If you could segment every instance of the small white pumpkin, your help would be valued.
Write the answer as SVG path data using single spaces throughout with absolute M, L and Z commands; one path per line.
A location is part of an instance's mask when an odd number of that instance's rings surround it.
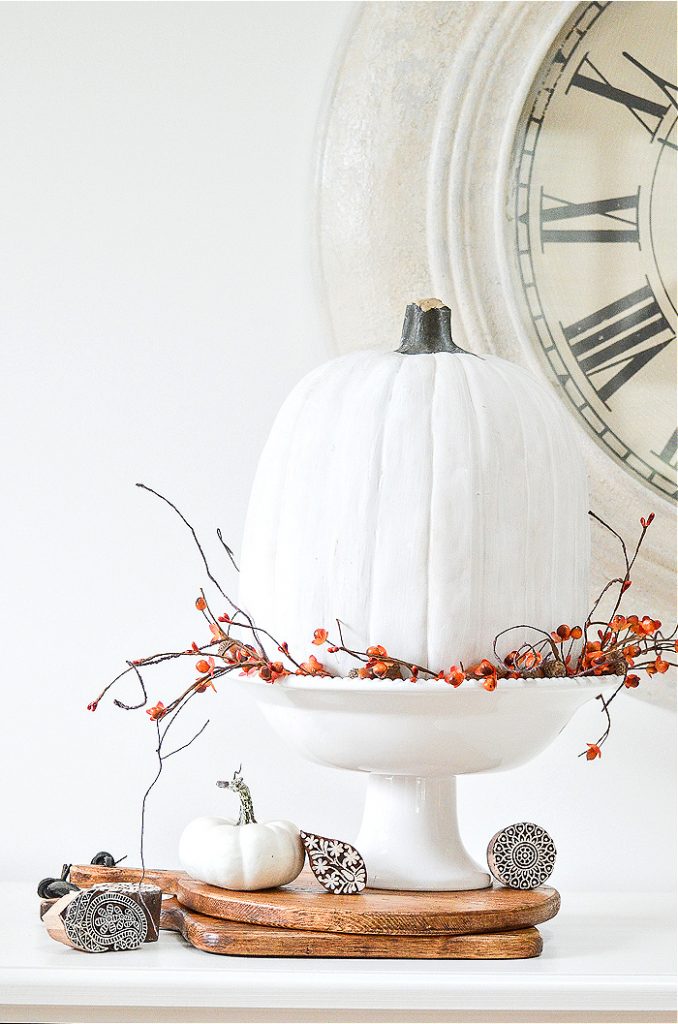
M 256 823 L 250 790 L 237 771 L 231 781 L 216 784 L 237 793 L 240 799 L 240 814 L 237 822 L 227 819 L 211 816 L 200 817 L 189 823 L 182 834 L 179 845 L 179 860 L 185 871 L 193 878 L 219 887 L 236 890 L 251 891 L 276 887 L 293 881 L 300 873 L 304 863 L 305 853 L 299 830 L 295 825 L 287 821 Z

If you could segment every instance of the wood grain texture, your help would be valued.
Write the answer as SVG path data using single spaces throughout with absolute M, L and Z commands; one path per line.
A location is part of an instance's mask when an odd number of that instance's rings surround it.
M 41 907 L 41 918 L 48 934 L 51 938 L 72 948 L 76 948 L 66 932 L 63 918 L 68 905 L 80 896 L 80 892 L 74 891 L 67 894 L 50 902 L 50 906 L 45 908 L 44 914 Z
M 71 865 L 69 880 L 81 888 L 85 888 L 102 883 L 125 882 L 139 882 L 142 878 L 142 870 L 138 868 L 118 867 L 109 867 L 90 864 L 86 865 Z M 179 879 L 189 877 L 179 870 L 147 869 L 143 874 L 144 882 L 158 886 L 164 894 L 171 895 L 176 894 Z
M 208 916 L 263 926 L 360 935 L 429 935 L 433 934 L 464 935 L 522 929 L 542 923 L 557 915 L 561 898 L 555 889 L 544 887 L 527 892 L 502 888 L 493 888 L 463 892 L 402 892 L 367 889 L 356 895 L 338 896 L 322 891 L 310 872 L 304 871 L 293 883 L 276 890 L 242 893 L 221 889 L 184 877 L 177 878 L 177 899 L 186 907 Z
M 239 956 L 277 957 L 372 958 L 414 959 L 521 959 L 539 956 L 543 946 L 541 935 L 535 927 L 501 932 L 468 935 L 442 934 L 402 936 L 398 934 L 386 935 L 315 932 L 291 928 L 264 927 L 245 923 L 215 919 L 188 909 L 173 898 L 164 901 L 161 919 L 161 928 L 178 932 L 194 947 L 210 953 Z
M 58 902 L 59 896 L 54 898 L 46 899 L 42 899 L 40 903 L 39 915 L 41 920 L 45 917 L 46 913 Z

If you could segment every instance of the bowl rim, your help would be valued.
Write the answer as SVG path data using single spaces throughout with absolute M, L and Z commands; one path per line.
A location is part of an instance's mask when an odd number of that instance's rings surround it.
M 496 690 L 486 691 L 481 680 L 466 680 L 457 688 L 441 679 L 419 680 L 415 683 L 405 680 L 375 679 L 367 680 L 344 677 L 302 676 L 289 675 L 272 683 L 257 677 L 241 674 L 230 678 L 244 686 L 267 688 L 275 687 L 281 690 L 327 692 L 333 693 L 402 694 L 415 698 L 424 694 L 432 694 L 482 692 L 487 698 L 505 692 L 518 692 L 549 689 L 557 693 L 572 692 L 595 688 L 607 692 L 621 684 L 623 676 L 609 675 L 557 678 L 524 678 L 499 680 Z

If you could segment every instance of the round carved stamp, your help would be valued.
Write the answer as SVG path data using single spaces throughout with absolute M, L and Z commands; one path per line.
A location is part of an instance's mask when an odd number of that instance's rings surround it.
M 546 830 L 531 822 L 521 822 L 509 826 L 496 833 L 489 842 L 487 852 L 487 864 L 494 878 L 503 885 L 513 888 L 526 890 L 533 889 L 543 884 L 550 876 L 555 865 L 556 849 L 552 839 Z

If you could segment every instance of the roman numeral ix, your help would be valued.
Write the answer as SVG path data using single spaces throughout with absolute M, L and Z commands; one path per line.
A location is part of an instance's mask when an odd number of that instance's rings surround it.
M 559 325 L 579 366 L 602 402 L 606 404 L 613 395 L 676 338 L 648 284 L 568 326 Z
M 638 209 L 641 188 L 631 195 L 580 203 L 571 202 L 545 193 L 542 187 L 540 199 L 540 224 L 542 249 L 545 244 L 581 242 L 588 243 L 608 243 L 631 242 L 639 244 Z M 571 226 L 564 226 L 569 222 Z

